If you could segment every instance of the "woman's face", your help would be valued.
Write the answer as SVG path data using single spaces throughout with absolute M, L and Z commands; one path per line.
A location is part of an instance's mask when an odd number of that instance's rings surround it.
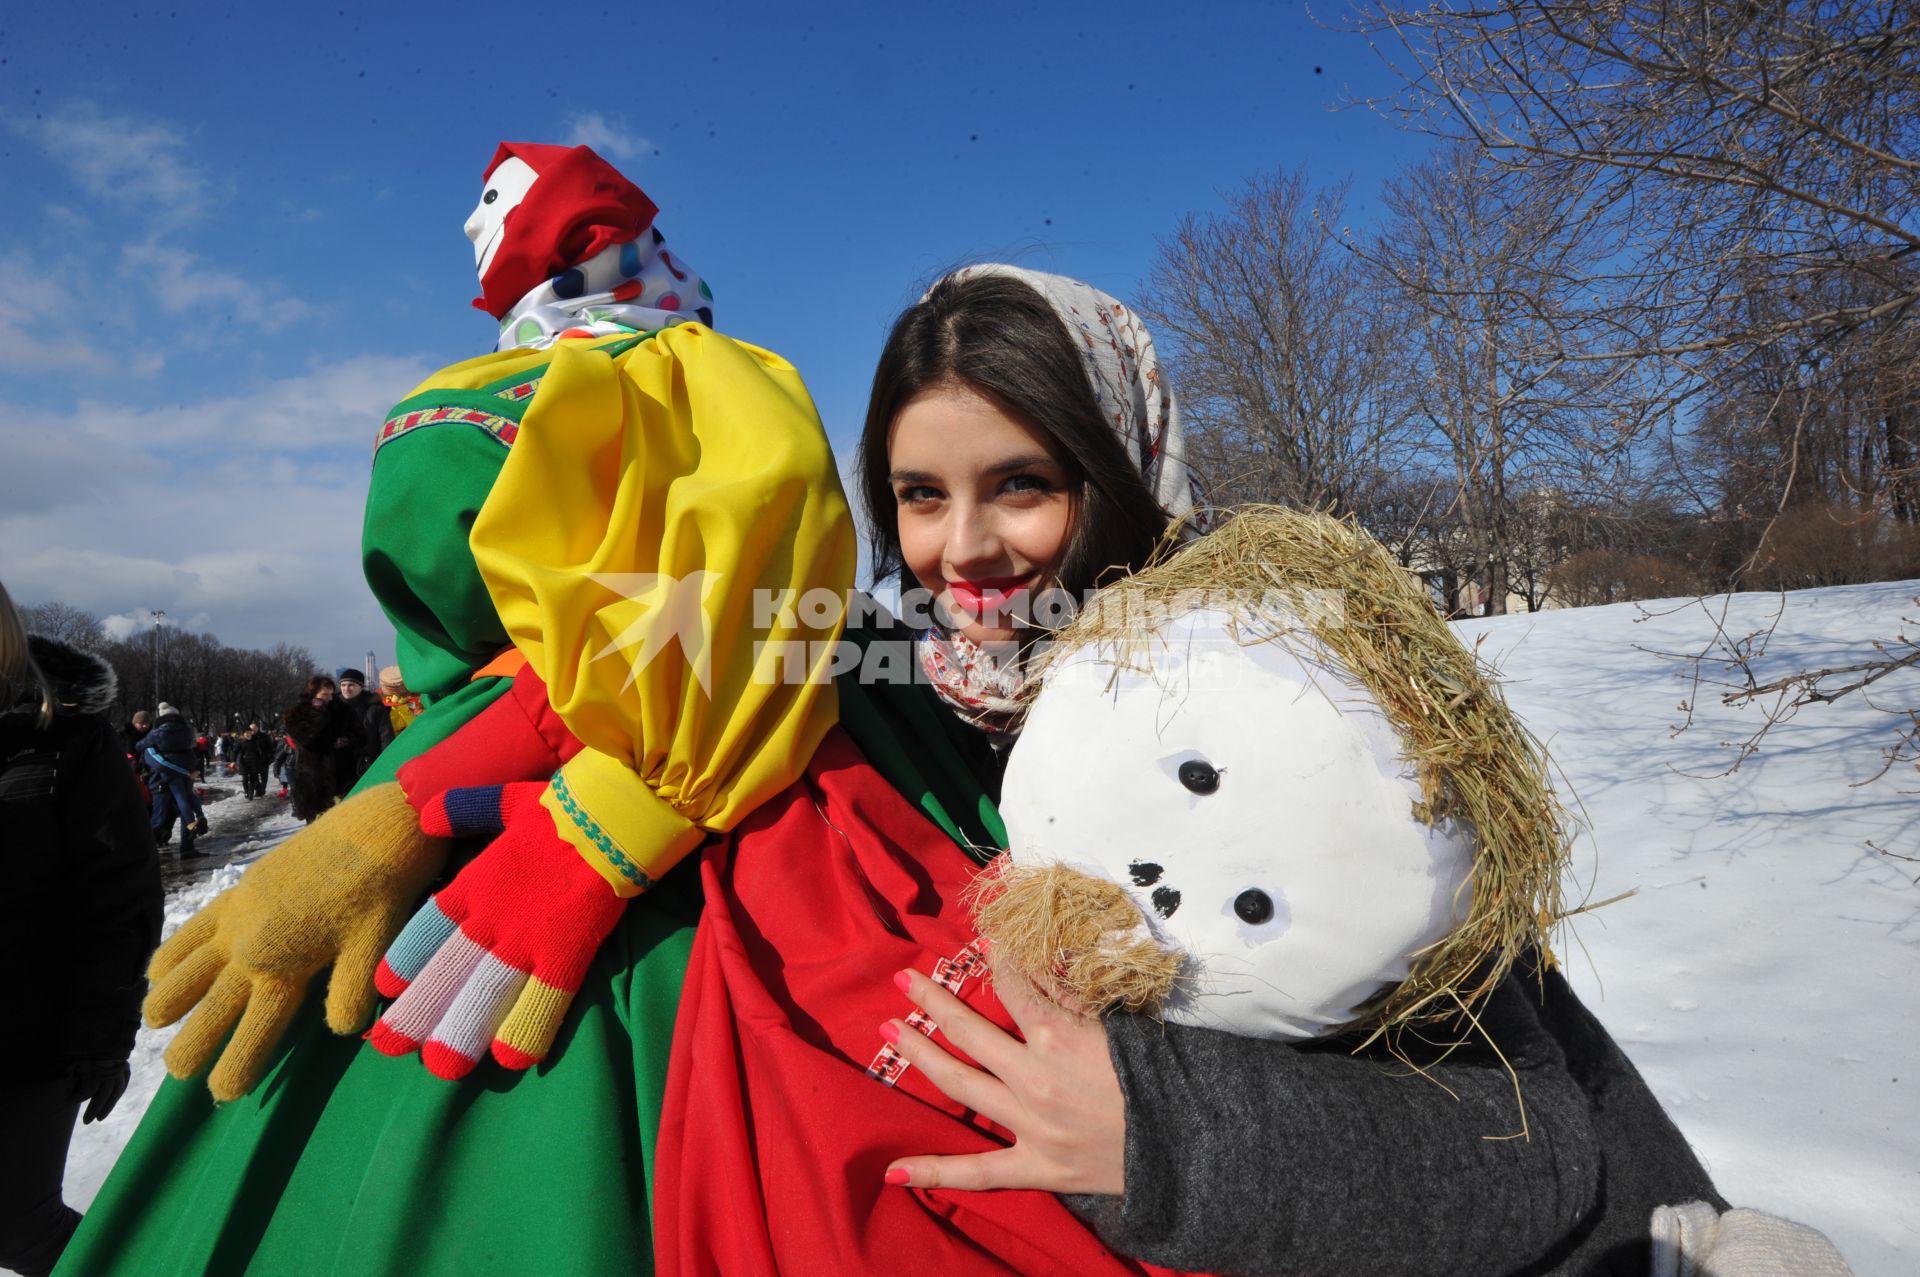
M 1021 635 L 1012 618 L 1026 596 L 1049 585 L 1072 525 L 1073 507 L 1067 469 L 1045 436 L 980 393 L 964 385 L 950 383 L 929 388 L 908 401 L 894 420 L 888 439 L 889 480 L 895 496 L 900 546 L 906 568 L 968 638 L 981 642 L 1005 641 Z
M 318 689 L 313 698 L 313 704 L 317 707 L 322 706 L 334 698 L 335 690 L 331 685 L 324 685 Z

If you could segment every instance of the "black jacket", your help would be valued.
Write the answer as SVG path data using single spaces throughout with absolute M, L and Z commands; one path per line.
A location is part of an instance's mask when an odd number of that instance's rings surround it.
M 179 769 L 192 773 L 198 770 L 200 762 L 195 743 L 196 737 L 190 725 L 176 710 L 166 714 L 156 720 L 151 730 L 135 744 L 135 752 L 146 761 L 149 767 L 159 768 L 147 754 L 151 750 Z
M 278 737 L 273 733 L 261 730 L 250 737 L 236 737 L 234 750 L 237 760 L 243 767 L 263 771 L 267 769 L 276 751 Z
M 347 710 L 357 715 L 362 725 L 364 740 L 357 763 L 357 772 L 364 772 L 393 740 L 392 722 L 387 708 L 377 692 L 366 690 L 356 697 L 343 702 Z
M 305 820 L 319 814 L 350 789 L 358 775 L 357 765 L 366 739 L 361 717 L 335 697 L 321 709 L 304 700 L 290 708 L 285 715 L 286 731 L 296 745 L 292 792 L 294 813 Z
M 0 1080 L 21 1083 L 58 1078 L 72 1061 L 125 1059 L 131 1051 L 145 987 L 144 966 L 159 937 L 163 909 L 158 860 L 136 782 L 126 760 L 124 738 L 103 715 L 116 694 L 112 668 L 99 658 L 38 637 L 29 640 L 34 659 L 54 685 L 59 710 L 44 730 L 35 722 L 37 705 L 25 704 L 0 713 L 0 954 L 12 991 L 7 1038 L 22 1048 L 0 1052 Z

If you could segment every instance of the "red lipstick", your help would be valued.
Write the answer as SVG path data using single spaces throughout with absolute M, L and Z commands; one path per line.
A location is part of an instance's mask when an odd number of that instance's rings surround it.
M 1008 601 L 1027 588 L 1028 577 L 1023 575 L 988 578 L 954 580 L 948 581 L 948 592 L 958 604 L 977 615 L 989 612 L 999 612 L 1006 608 Z

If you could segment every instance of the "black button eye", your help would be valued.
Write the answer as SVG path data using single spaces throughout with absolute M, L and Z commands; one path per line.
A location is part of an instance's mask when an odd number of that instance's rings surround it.
M 489 189 L 484 193 L 482 202 L 489 205 L 497 201 L 499 193 L 497 189 Z
M 1151 862 L 1135 861 L 1128 866 L 1133 884 L 1140 887 L 1152 886 L 1160 880 L 1164 872 L 1162 866 Z
M 1203 760 L 1193 759 L 1180 764 L 1177 771 L 1178 780 L 1189 790 L 1197 794 L 1210 794 L 1216 791 L 1219 785 L 1219 773 L 1213 766 Z
M 1271 899 L 1266 892 L 1256 888 L 1244 891 L 1237 896 L 1234 902 L 1234 911 L 1241 920 L 1251 925 L 1260 925 L 1270 921 L 1274 914 L 1274 907 Z

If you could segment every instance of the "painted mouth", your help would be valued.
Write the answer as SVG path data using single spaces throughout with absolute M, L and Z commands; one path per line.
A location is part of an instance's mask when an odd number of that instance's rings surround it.
M 477 259 L 477 273 L 484 278 L 496 246 L 504 230 L 504 220 L 494 230 L 480 250 Z

